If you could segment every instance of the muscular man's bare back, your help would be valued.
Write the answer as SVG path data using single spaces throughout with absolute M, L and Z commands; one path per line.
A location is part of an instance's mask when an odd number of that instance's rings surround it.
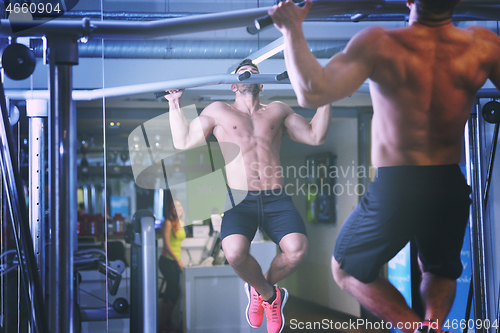
M 234 143 L 240 148 L 245 168 L 244 173 L 237 163 L 230 163 L 226 165 L 228 184 L 231 188 L 254 190 L 272 189 L 282 185 L 282 179 L 277 171 L 280 166 L 280 153 L 281 139 L 284 132 L 284 119 L 294 112 L 287 106 L 280 102 L 274 102 L 268 105 L 263 105 L 257 110 L 251 113 L 237 109 L 234 103 L 230 105 L 221 102 L 217 102 L 212 104 L 203 111 L 201 115 L 212 117 L 216 124 L 212 132 L 219 142 L 227 142 Z M 225 154 L 224 145 L 221 145 L 223 154 L 226 161 L 231 159 L 225 155 L 232 155 L 232 151 Z
M 490 30 L 480 27 L 461 29 L 453 26 L 450 11 L 430 14 L 424 10 L 420 13 L 416 1 L 408 0 L 406 5 L 410 8 L 409 27 L 389 30 L 381 27 L 370 27 L 359 32 L 351 39 L 343 51 L 334 55 L 325 66 L 321 65 L 309 51 L 302 29 L 302 24 L 312 3 L 308 2 L 302 9 L 289 1 L 273 8 L 269 11 L 277 28 L 283 33 L 285 44 L 285 59 L 290 80 L 301 106 L 312 107 L 344 98 L 356 92 L 366 79 L 370 79 L 370 90 L 374 112 L 372 127 L 372 160 L 375 166 L 422 165 L 454 164 L 460 161 L 464 126 L 474 102 L 475 95 L 488 78 L 500 90 L 500 38 Z
M 473 104 L 476 92 L 485 82 L 494 67 L 499 64 L 500 45 L 491 41 L 491 31 L 482 28 L 460 29 L 450 24 L 436 27 L 432 27 L 416 23 L 408 27 L 390 30 L 375 28 L 370 33 L 377 37 L 373 57 L 374 69 L 370 77 L 370 88 L 374 109 L 372 147 L 372 158 L 375 166 L 408 165 L 437 165 L 458 163 L 461 157 L 463 129 Z

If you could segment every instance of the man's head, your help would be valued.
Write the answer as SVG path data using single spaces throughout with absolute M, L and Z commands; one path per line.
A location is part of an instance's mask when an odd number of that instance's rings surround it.
M 451 18 L 454 9 L 462 0 L 409 0 L 408 3 L 414 3 L 417 9 L 419 16 L 424 17 L 430 19 L 441 20 L 439 19 Z
M 245 94 L 248 93 L 254 96 L 256 96 L 261 92 L 263 88 L 262 84 L 250 83 L 246 83 L 243 80 L 241 84 L 235 84 L 231 85 L 231 90 Z M 248 71 L 253 74 L 258 74 L 259 70 L 256 64 L 250 59 L 245 59 L 236 67 L 235 72 L 236 74 L 240 74 Z
M 243 67 L 250 66 L 254 68 L 259 72 L 258 66 L 254 63 L 253 62 L 252 60 L 247 58 L 248 59 L 245 59 L 239 63 L 234 72 L 237 73 L 238 73 L 239 69 Z

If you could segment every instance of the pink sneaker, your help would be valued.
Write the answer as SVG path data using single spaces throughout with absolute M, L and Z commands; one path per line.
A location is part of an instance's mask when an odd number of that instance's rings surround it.
M 267 325 L 267 329 L 268 333 L 279 333 L 282 331 L 285 324 L 285 319 L 283 313 L 283 308 L 288 298 L 288 291 L 284 288 L 282 288 L 275 286 L 276 292 L 276 299 L 270 304 L 265 301 L 262 303 L 264 308 L 266 312 Z
M 263 303 L 263 299 L 252 286 L 248 285 L 248 283 L 245 283 L 244 287 L 249 301 L 246 310 L 246 317 L 247 321 L 252 328 L 257 328 L 261 326 L 263 319 L 263 315 L 264 309 L 262 305 Z

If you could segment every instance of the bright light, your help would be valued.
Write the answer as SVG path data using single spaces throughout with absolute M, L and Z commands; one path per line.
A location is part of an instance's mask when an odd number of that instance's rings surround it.
M 259 50 L 248 56 L 246 58 L 252 59 L 253 63 L 258 64 L 283 50 L 284 50 L 284 44 L 283 37 L 281 37 L 265 46 Z M 233 74 L 235 73 L 234 69 L 231 73 Z M 236 64 L 234 68 L 238 67 L 236 66 Z
M 271 57 L 281 51 L 284 50 L 285 46 L 286 45 L 283 44 L 279 45 L 267 52 L 263 54 L 254 60 L 252 61 L 256 64 L 260 64 L 259 63 Z

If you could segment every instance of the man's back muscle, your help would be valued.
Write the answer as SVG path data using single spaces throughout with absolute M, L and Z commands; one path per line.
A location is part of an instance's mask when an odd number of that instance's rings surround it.
M 498 63 L 499 45 L 491 42 L 491 35 L 484 29 L 459 29 L 449 25 L 433 28 L 417 24 L 405 28 L 388 30 L 380 38 L 374 54 L 374 70 L 371 76 L 371 91 L 374 108 L 374 162 L 376 166 L 393 165 L 405 165 L 446 164 L 459 162 L 463 129 L 474 100 L 475 94 L 489 76 L 495 63 Z

